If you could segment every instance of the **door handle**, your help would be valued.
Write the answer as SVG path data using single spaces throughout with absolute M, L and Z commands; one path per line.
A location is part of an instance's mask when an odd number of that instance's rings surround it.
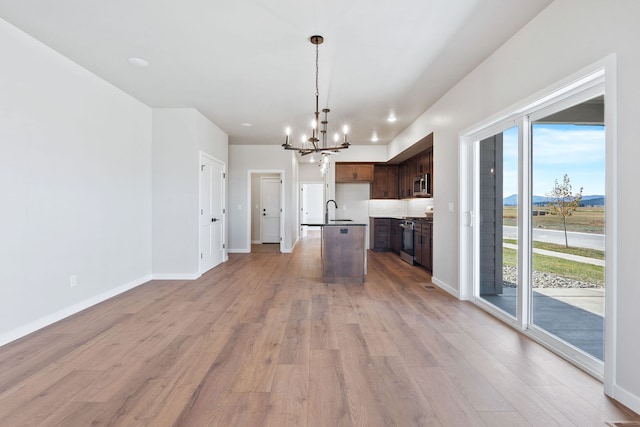
M 217 221 L 217 218 L 211 218 L 213 219 L 210 221 L 215 222 Z

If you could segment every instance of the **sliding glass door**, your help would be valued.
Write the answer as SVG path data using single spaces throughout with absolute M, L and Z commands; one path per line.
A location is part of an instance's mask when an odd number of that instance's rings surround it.
M 531 167 L 532 198 L 530 211 L 532 219 L 532 249 L 531 324 L 599 360 L 603 360 L 604 346 L 604 306 L 605 228 L 605 138 L 603 97 L 599 96 L 557 111 L 541 111 L 531 116 Z
M 536 106 L 511 116 L 469 137 L 468 150 L 473 156 L 469 218 L 472 245 L 473 283 L 472 300 L 487 310 L 518 327 L 595 373 L 602 374 L 604 354 L 605 240 L 605 140 L 603 83 L 595 81 Z

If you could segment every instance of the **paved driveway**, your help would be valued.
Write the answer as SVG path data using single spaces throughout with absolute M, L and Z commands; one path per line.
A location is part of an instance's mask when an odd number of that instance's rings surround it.
M 567 232 L 569 246 L 587 248 L 605 251 L 605 236 L 601 234 L 594 234 L 574 232 Z M 564 245 L 565 241 L 564 232 L 562 231 L 541 229 L 533 229 L 533 238 L 535 241 L 539 241 Z M 517 239 L 517 227 L 511 226 L 504 226 L 503 228 L 504 238 L 513 239 Z

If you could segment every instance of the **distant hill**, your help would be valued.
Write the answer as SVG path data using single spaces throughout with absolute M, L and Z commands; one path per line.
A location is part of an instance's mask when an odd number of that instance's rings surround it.
M 604 206 L 605 202 L 605 196 L 601 195 L 584 195 L 580 203 L 580 206 Z M 503 206 L 517 206 L 518 199 L 517 194 L 513 194 L 503 199 Z M 545 196 L 537 196 L 533 195 L 533 206 L 546 206 L 549 199 Z

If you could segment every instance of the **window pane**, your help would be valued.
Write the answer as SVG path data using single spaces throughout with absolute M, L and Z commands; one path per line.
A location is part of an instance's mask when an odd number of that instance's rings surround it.
M 532 122 L 532 213 L 533 261 L 531 303 L 531 323 L 598 359 L 603 360 L 604 293 L 605 139 L 603 97 L 599 97 Z
M 517 219 L 518 197 L 518 127 L 514 127 L 479 142 L 480 224 L 479 294 L 481 298 L 516 318 L 518 293 L 517 276 L 517 249 L 518 223 Z

